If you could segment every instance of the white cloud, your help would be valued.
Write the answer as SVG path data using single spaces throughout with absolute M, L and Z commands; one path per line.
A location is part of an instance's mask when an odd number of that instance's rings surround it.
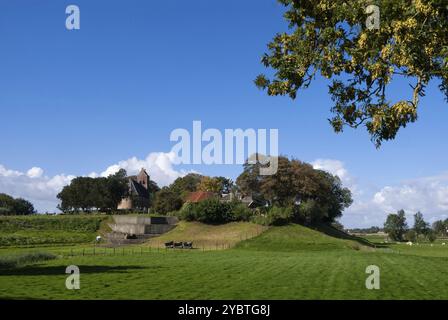
M 356 184 L 356 180 L 350 175 L 343 162 L 338 160 L 330 159 L 318 159 L 310 163 L 314 169 L 323 170 L 328 172 L 339 177 L 344 186 L 349 188 L 354 194 L 359 192 L 358 188 Z
M 104 177 L 115 173 L 120 169 L 125 169 L 130 176 L 138 173 L 144 167 L 152 179 L 160 186 L 165 186 L 170 184 L 177 178 L 183 176 L 189 172 L 183 171 L 178 171 L 173 168 L 173 164 L 175 163 L 176 156 L 174 152 L 165 153 L 161 152 L 150 153 L 145 159 L 139 159 L 134 157 L 121 161 L 116 164 L 110 166 L 103 172 L 100 175 Z
M 0 165 L 0 176 L 9 177 L 15 176 L 16 177 L 22 175 L 22 173 L 20 172 L 6 169 L 3 165 Z
M 54 211 L 57 204 L 56 194 L 61 190 L 63 186 L 68 184 L 75 176 L 62 174 L 51 177 L 44 176 L 42 169 L 35 167 L 32 168 L 25 173 L 19 171 L 9 170 L 0 164 L 0 192 L 9 194 L 15 197 L 22 197 L 32 202 L 37 209 L 45 211 Z
M 352 177 L 341 161 L 329 159 L 319 159 L 311 163 L 314 168 L 325 170 L 340 177 L 343 184 L 352 190 L 354 202 L 351 207 L 344 212 L 341 222 L 348 227 L 359 227 L 382 226 L 386 218 L 389 213 L 394 213 L 401 209 L 406 211 L 409 226 L 413 224 L 413 219 L 412 215 L 419 211 L 423 213 L 426 220 L 432 222 L 438 219 L 444 219 L 448 217 L 448 172 L 435 176 L 404 181 L 395 185 L 391 185 L 379 187 L 372 187 L 365 183 L 361 183 L 356 179 Z
M 38 167 L 33 167 L 27 171 L 27 176 L 31 178 L 40 178 L 43 174 L 43 169 L 42 169 Z
M 338 176 L 342 181 L 349 180 L 350 178 L 348 172 L 344 167 L 344 163 L 338 160 L 330 159 L 317 159 L 311 163 L 315 169 L 324 170 Z
M 387 186 L 382 188 L 374 194 L 372 201 L 376 205 L 383 210 L 389 212 L 393 212 L 403 208 L 406 212 L 413 213 L 420 211 L 425 214 L 426 218 L 431 221 L 438 219 L 443 216 L 448 214 L 448 174 L 442 174 L 437 176 L 417 179 L 407 181 L 395 186 Z
M 8 169 L 0 164 L 0 193 L 6 193 L 16 197 L 22 197 L 32 202 L 37 210 L 41 212 L 49 211 L 54 212 L 58 203 L 56 196 L 61 191 L 63 187 L 69 184 L 75 177 L 74 175 L 60 174 L 50 177 L 44 175 L 44 170 L 38 167 L 33 167 L 24 173 L 19 171 Z M 150 154 L 144 159 L 139 159 L 135 157 L 122 161 L 110 166 L 100 174 L 93 172 L 85 175 L 91 177 L 107 176 L 116 172 L 121 168 L 125 169 L 129 175 L 136 174 L 141 168 L 145 168 L 150 175 L 151 179 L 155 181 L 159 186 L 164 186 L 169 184 L 179 177 L 183 176 L 189 172 L 183 171 L 178 171 L 173 168 L 175 157 L 174 153 L 155 152 Z

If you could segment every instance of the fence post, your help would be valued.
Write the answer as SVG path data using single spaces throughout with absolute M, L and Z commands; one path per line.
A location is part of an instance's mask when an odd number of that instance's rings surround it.
M 82 254 L 84 257 L 85 253 L 85 249 L 83 248 Z

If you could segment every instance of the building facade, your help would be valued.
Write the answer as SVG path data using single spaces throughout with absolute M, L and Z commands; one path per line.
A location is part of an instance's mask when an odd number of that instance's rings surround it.
M 132 210 L 145 211 L 149 208 L 151 193 L 149 188 L 150 184 L 150 176 L 143 167 L 138 175 L 128 177 L 129 191 L 129 195 L 121 201 L 117 208 L 119 210 Z

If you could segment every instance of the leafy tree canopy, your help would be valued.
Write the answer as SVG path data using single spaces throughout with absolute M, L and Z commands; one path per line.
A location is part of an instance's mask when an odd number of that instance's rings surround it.
M 58 206 L 60 210 L 65 212 L 76 211 L 90 211 L 93 209 L 97 209 L 103 211 L 115 211 L 118 205 L 123 198 L 127 196 L 129 189 L 125 170 L 121 169 L 116 174 L 105 177 L 96 178 L 84 177 L 78 177 L 72 180 L 70 185 L 64 187 L 61 192 L 56 197 L 61 200 L 61 204 Z
M 384 225 L 384 230 L 389 236 L 392 240 L 397 241 L 402 241 L 404 238 L 404 234 L 407 232 L 408 228 L 406 221 L 405 212 L 404 210 L 400 210 L 397 214 L 389 214 Z
M 206 176 L 201 179 L 200 183 L 197 187 L 197 191 L 202 191 L 211 192 L 219 194 L 230 193 L 232 189 L 233 185 L 233 181 L 230 179 L 223 177 L 210 177 Z
M 164 187 L 156 193 L 156 195 L 153 207 L 156 213 L 161 214 L 166 214 L 166 213 L 178 210 L 182 207 L 183 201 L 178 191 L 170 187 Z
M 417 212 L 414 216 L 414 226 L 413 228 L 417 235 L 423 235 L 428 233 L 429 229 L 429 223 L 425 222 L 423 216 L 421 212 Z
M 21 198 L 14 198 L 4 193 L 0 193 L 0 215 L 27 215 L 35 213 L 34 205 L 30 202 Z
M 281 207 L 296 206 L 300 207 L 301 215 L 308 221 L 313 220 L 326 221 L 331 222 L 342 215 L 342 211 L 353 203 L 350 190 L 343 187 L 339 178 L 321 170 L 315 170 L 311 165 L 295 159 L 291 160 L 281 155 L 278 159 L 278 169 L 275 175 L 260 175 L 260 163 L 255 164 L 245 163 L 243 173 L 237 178 L 236 182 L 239 189 L 244 195 L 249 195 L 255 198 L 263 199 L 268 201 L 272 204 Z
M 334 115 L 330 122 L 336 132 L 342 132 L 345 126 L 356 128 L 363 124 L 378 148 L 384 140 L 394 139 L 399 129 L 416 120 L 419 101 L 430 81 L 436 79 L 440 88 L 448 100 L 448 12 L 446 0 L 379 0 L 375 1 L 355 0 L 279 0 L 286 8 L 285 19 L 289 22 L 290 32 L 278 33 L 268 45 L 268 52 L 262 57 L 262 63 L 275 71 L 272 79 L 260 74 L 255 81 L 258 87 L 267 90 L 268 95 L 289 95 L 292 99 L 296 99 L 297 91 L 308 87 L 319 73 L 324 77 L 333 79 L 328 89 L 334 103 L 331 109 Z M 389 98 L 387 89 L 394 77 L 401 77 L 408 81 L 411 87 L 409 95 L 403 89 L 401 100 L 393 101 Z M 366 13 L 366 7 L 371 4 L 377 5 L 380 11 L 379 29 L 367 28 L 366 21 L 370 13 Z
M 194 173 L 190 173 L 183 177 L 180 177 L 175 180 L 169 187 L 174 191 L 178 193 L 183 198 L 185 198 L 189 193 L 197 190 L 197 188 L 204 176 Z

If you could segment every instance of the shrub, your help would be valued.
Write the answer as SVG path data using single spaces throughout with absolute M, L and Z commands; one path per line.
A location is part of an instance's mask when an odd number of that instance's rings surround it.
M 288 223 L 292 221 L 294 215 L 291 207 L 285 207 L 287 208 L 274 206 L 269 209 L 269 210 L 266 216 L 266 221 L 268 225 L 283 225 Z
M 254 211 L 248 208 L 247 206 L 240 202 L 235 202 L 231 203 L 232 208 L 231 209 L 234 221 L 250 221 L 251 219 L 254 215 Z
M 182 207 L 183 202 L 179 194 L 167 187 L 165 187 L 156 193 L 154 205 L 154 211 L 159 214 L 166 214 L 166 213 L 178 210 Z
M 197 218 L 195 204 L 187 202 L 187 203 L 184 204 L 178 214 L 179 218 L 183 220 L 189 221 L 193 221 L 197 220 Z
M 245 205 L 239 202 L 233 202 L 229 203 L 225 202 L 221 202 L 217 199 L 209 199 L 196 203 L 185 203 L 179 213 L 179 218 L 188 221 L 196 221 L 215 224 L 216 223 L 225 223 L 233 221 L 249 221 L 253 214 L 252 210 L 248 209 Z
M 233 220 L 232 211 L 232 206 L 228 203 L 223 203 L 216 199 L 208 199 L 192 205 L 190 211 L 196 219 L 197 221 L 207 223 L 222 223 L 229 222 Z

